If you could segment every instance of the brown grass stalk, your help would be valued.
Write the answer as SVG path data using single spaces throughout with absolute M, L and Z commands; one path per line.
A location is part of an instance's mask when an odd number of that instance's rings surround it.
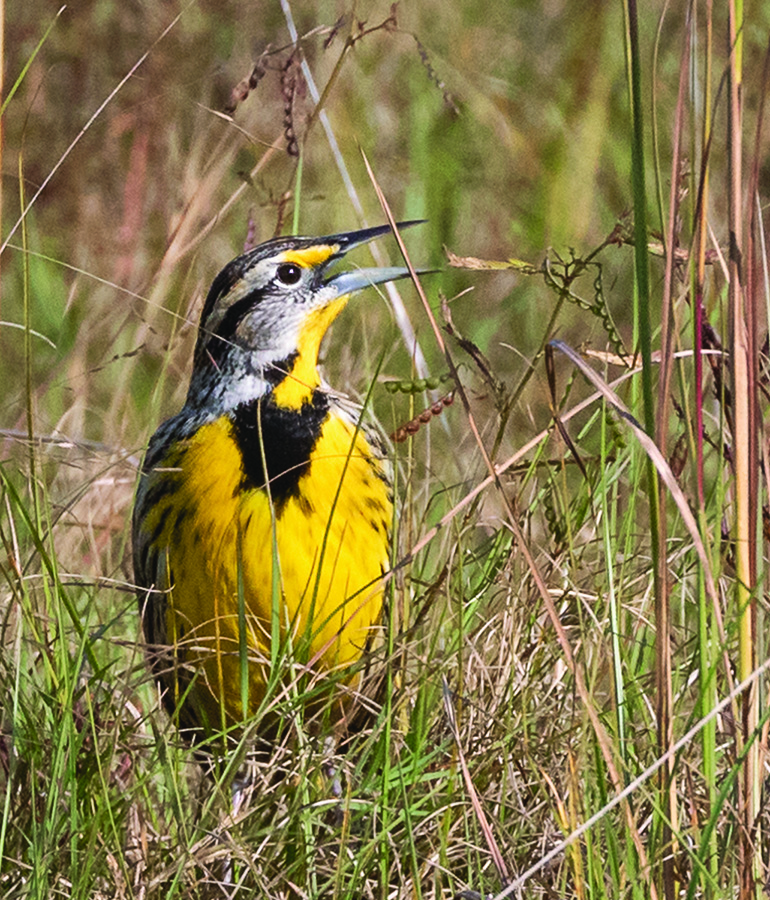
M 752 313 L 753 302 L 744 292 L 742 203 L 742 4 L 728 0 L 728 35 L 729 47 L 727 138 L 728 162 L 728 213 L 730 240 L 728 264 L 730 277 L 728 290 L 731 331 L 732 388 L 734 421 L 733 448 L 735 471 L 735 535 L 736 580 L 735 595 L 739 636 L 739 678 L 743 681 L 755 668 L 755 615 L 756 555 L 757 475 L 756 382 L 751 355 L 751 333 L 757 328 Z M 742 783 L 743 795 L 739 802 L 741 827 L 740 878 L 742 900 L 748 900 L 756 894 L 755 827 L 759 810 L 758 745 L 753 744 L 745 760 Z M 742 700 L 741 746 L 747 742 L 758 723 L 758 692 L 755 683 Z
M 675 262 L 675 252 L 678 242 L 678 231 L 682 142 L 685 104 L 689 80 L 691 31 L 685 26 L 684 45 L 680 60 L 679 83 L 674 125 L 666 242 L 665 268 L 661 315 L 661 356 L 656 415 L 656 442 L 663 455 L 667 453 L 674 340 L 673 317 Z M 658 543 L 657 563 L 660 568 L 656 592 L 656 685 L 658 752 L 663 754 L 673 745 L 673 701 L 670 597 L 668 587 L 667 518 L 661 513 L 656 539 Z M 662 828 L 662 878 L 666 898 L 673 900 L 677 892 L 674 869 L 675 847 L 671 832 L 678 822 L 674 759 L 661 771 L 659 788 L 661 808 L 666 810 Z M 666 489 L 664 483 L 659 481 L 660 509 L 665 511 Z

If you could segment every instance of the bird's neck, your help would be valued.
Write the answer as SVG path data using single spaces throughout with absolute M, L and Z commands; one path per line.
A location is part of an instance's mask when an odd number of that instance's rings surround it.
M 343 296 L 324 307 L 314 311 L 306 317 L 297 336 L 295 350 L 282 358 L 274 360 L 266 349 L 252 350 L 231 345 L 226 355 L 217 360 L 203 352 L 199 365 L 193 375 L 186 405 L 198 408 L 205 406 L 208 411 L 226 412 L 263 397 L 269 398 L 280 408 L 298 410 L 311 401 L 315 392 L 321 384 L 318 362 L 321 342 L 330 324 L 344 307 L 348 298 Z

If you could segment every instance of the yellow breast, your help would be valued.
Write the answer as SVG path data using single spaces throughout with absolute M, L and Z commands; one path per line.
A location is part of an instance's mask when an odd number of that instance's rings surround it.
M 272 672 L 288 652 L 295 662 L 318 674 L 348 668 L 359 660 L 380 622 L 383 596 L 382 576 L 387 568 L 392 501 L 383 461 L 375 455 L 364 434 L 332 407 L 294 491 L 274 504 L 265 489 L 245 486 L 242 453 L 230 418 L 224 417 L 199 429 L 192 437 L 171 447 L 164 461 L 149 476 L 148 496 L 153 496 L 153 480 L 164 478 L 169 487 L 145 514 L 141 529 L 152 538 L 157 587 L 167 589 L 166 642 L 174 646 L 176 659 L 196 675 L 195 697 L 212 726 L 237 721 L 260 708 Z

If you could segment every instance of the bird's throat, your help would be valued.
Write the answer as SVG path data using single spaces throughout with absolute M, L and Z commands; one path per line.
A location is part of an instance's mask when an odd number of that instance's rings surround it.
M 344 296 L 336 299 L 324 307 L 316 310 L 307 317 L 298 338 L 297 352 L 290 369 L 274 389 L 272 395 L 276 406 L 284 408 L 298 410 L 312 399 L 314 392 L 320 385 L 320 376 L 318 370 L 318 359 L 321 342 L 330 325 L 347 303 L 348 297 Z

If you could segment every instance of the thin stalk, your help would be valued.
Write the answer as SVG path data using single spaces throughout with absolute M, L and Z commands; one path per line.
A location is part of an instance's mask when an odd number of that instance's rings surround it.
M 5 10 L 4 0 L 0 0 L 0 102 L 2 101 L 4 90 L 4 73 L 5 69 L 4 36 Z M 3 172 L 3 151 L 4 146 L 3 119 L 0 115 L 0 172 Z M 2 233 L 3 186 L 2 179 L 0 179 L 0 236 Z M 0 310 L 1 308 L 2 294 L 0 286 Z
M 615 569 L 612 562 L 615 558 L 615 554 L 610 525 L 610 499 L 608 495 L 611 489 L 605 477 L 602 483 L 601 497 L 602 517 L 602 530 L 605 558 L 607 562 L 607 588 L 609 607 L 612 653 L 613 679 L 615 691 L 615 710 L 619 755 L 625 770 L 627 766 L 626 737 L 626 702 L 620 641 L 621 631 L 620 614 L 615 585 Z M 601 455 L 604 471 L 607 472 L 607 418 L 603 411 L 601 418 Z M 613 488 L 612 504 L 616 502 L 616 489 Z
M 634 219 L 635 285 L 635 315 L 642 361 L 642 385 L 643 419 L 647 433 L 652 436 L 657 433 L 653 390 L 652 335 L 647 238 L 647 202 L 645 182 L 644 133 L 641 87 L 641 57 L 638 33 L 638 20 L 636 0 L 626 0 L 628 73 L 632 124 L 631 145 Z M 646 463 L 656 620 L 656 661 L 658 748 L 659 754 L 664 754 L 670 742 L 669 727 L 670 717 L 669 674 L 670 662 L 668 601 L 665 556 L 665 532 L 660 503 L 661 499 L 658 477 L 649 457 Z M 671 839 L 671 828 L 666 816 L 656 817 L 657 821 L 651 833 L 653 840 L 659 835 L 664 856 L 662 884 L 667 900 L 673 900 L 676 891 L 673 874 L 673 859 L 668 850 Z M 668 809 L 670 771 L 661 770 L 659 784 L 661 809 Z
M 292 229 L 291 233 L 295 235 L 300 234 L 300 207 L 304 157 L 303 147 L 300 147 L 295 179 Z
M 743 240 L 741 199 L 742 195 L 742 37 L 743 13 L 741 0 L 728 0 L 729 92 L 727 126 L 728 173 L 728 211 L 730 238 L 728 269 L 730 277 L 728 289 L 731 333 L 732 389 L 734 423 L 733 450 L 735 473 L 735 553 L 736 583 L 735 594 L 739 641 L 739 679 L 744 680 L 755 668 L 754 636 L 756 569 L 756 466 L 757 458 L 755 404 L 756 385 L 751 358 L 751 344 L 754 327 L 751 298 L 745 295 L 742 266 Z M 759 772 L 758 745 L 753 741 L 745 760 L 742 783 L 740 876 L 742 900 L 758 895 L 760 887 L 754 850 L 758 836 L 755 832 L 759 807 Z M 746 746 L 758 722 L 757 686 L 755 682 L 743 698 L 741 744 Z
M 405 459 L 404 485 L 405 489 L 402 505 L 402 513 L 399 517 L 398 542 L 394 541 L 394 545 L 412 546 L 414 542 L 414 521 L 409 512 L 415 508 L 414 503 L 415 458 L 414 437 L 410 436 L 407 442 Z M 411 562 L 405 566 L 401 575 L 402 590 L 398 591 L 398 612 L 397 621 L 398 633 L 405 634 L 410 627 L 412 618 L 410 581 L 411 577 Z M 409 654 L 404 646 L 397 678 L 397 687 L 402 690 L 408 681 Z M 398 711 L 399 725 L 403 734 L 409 730 L 409 709 L 403 704 Z M 415 395 L 410 393 L 408 416 L 411 421 L 415 415 Z
M 713 27 L 712 2 L 708 0 L 706 7 L 705 64 L 702 81 L 702 124 L 700 145 L 692 155 L 695 160 L 700 150 L 700 164 L 694 171 L 700 172 L 700 190 L 691 194 L 698 197 L 695 213 L 691 284 L 693 316 L 695 435 L 694 450 L 697 514 L 699 531 L 706 547 L 711 546 L 705 502 L 704 473 L 704 413 L 703 346 L 706 242 L 708 237 L 707 214 L 709 195 L 709 148 L 712 123 L 712 61 Z M 716 668 L 718 659 L 718 647 L 713 638 L 715 631 L 714 614 L 706 593 L 703 570 L 699 566 L 697 587 L 698 603 L 698 640 L 700 715 L 704 718 L 717 702 Z M 716 722 L 711 718 L 704 727 L 701 739 L 703 759 L 703 779 L 707 798 L 706 820 L 714 815 L 717 792 Z M 707 872 L 701 877 L 705 898 L 713 896 L 712 886 L 718 874 L 718 848 L 716 832 L 712 829 L 707 840 Z M 700 86 L 693 82 L 692 95 L 697 98 Z M 694 16 L 690 26 L 694 31 L 698 25 Z
M 690 63 L 690 34 L 686 30 L 680 63 L 679 84 L 674 127 L 668 210 L 665 239 L 666 245 L 665 269 L 661 316 L 661 363 L 658 387 L 658 406 L 656 414 L 656 441 L 662 453 L 667 453 L 671 379 L 674 359 L 673 353 L 677 330 L 674 326 L 674 305 L 675 257 L 678 244 L 677 223 L 679 219 L 680 175 L 684 114 Z M 667 521 L 662 513 L 658 533 L 659 590 L 656 594 L 656 674 L 659 753 L 667 751 L 673 745 L 673 685 L 671 651 L 671 615 L 667 571 Z M 663 873 L 666 896 L 671 899 L 678 893 L 674 870 L 674 860 L 677 850 L 673 834 L 677 831 L 678 819 L 674 761 L 672 757 L 666 770 L 662 770 L 660 787 L 664 862 Z M 661 484 L 660 509 L 665 507 L 665 490 Z
M 37 534 L 41 534 L 40 521 L 41 516 L 36 476 L 36 443 L 34 439 L 34 421 L 33 404 L 32 341 L 29 264 L 26 221 L 22 221 L 23 284 L 24 345 L 25 375 L 26 423 L 29 446 L 29 486 L 32 499 L 34 524 Z M 24 208 L 25 196 L 24 181 L 23 157 L 20 153 L 18 161 L 18 171 L 20 199 L 20 207 Z

